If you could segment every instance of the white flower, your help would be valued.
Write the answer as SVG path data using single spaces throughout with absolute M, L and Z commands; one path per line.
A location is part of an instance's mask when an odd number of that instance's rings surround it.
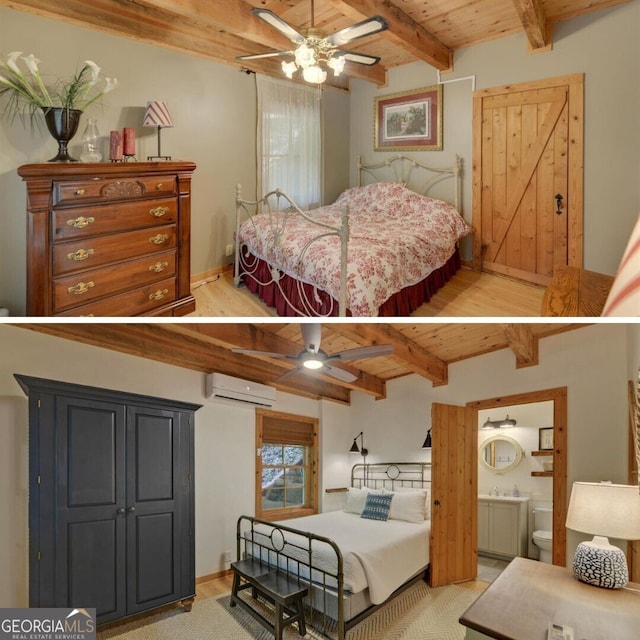
M 31 74 L 35 76 L 39 75 L 38 65 L 41 61 L 34 56 L 34 54 L 30 54 L 29 56 L 22 58 L 24 61 Z
M 6 66 L 17 75 L 21 76 L 22 74 L 15 61 L 22 55 L 23 52 L 15 51 L 8 54 L 7 59 Z
M 85 63 L 86 66 L 90 67 L 92 78 L 91 76 L 90 86 L 94 85 L 98 82 L 101 69 L 96 63 L 90 60 L 86 60 Z
M 118 83 L 118 82 L 117 78 L 112 78 L 106 77 L 105 80 L 105 86 L 102 92 L 104 94 L 105 94 L 111 91 L 117 87 Z

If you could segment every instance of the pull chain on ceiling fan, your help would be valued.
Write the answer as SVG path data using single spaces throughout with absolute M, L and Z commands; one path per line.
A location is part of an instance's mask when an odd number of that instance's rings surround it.
M 303 79 L 308 82 L 318 84 L 325 82 L 327 75 L 326 66 L 333 71 L 334 76 L 340 76 L 347 61 L 370 66 L 378 64 L 380 57 L 359 53 L 340 50 L 338 47 L 360 38 L 384 31 L 389 27 L 382 17 L 377 15 L 343 29 L 331 35 L 315 27 L 314 0 L 311 0 L 311 26 L 302 34 L 274 13 L 266 9 L 254 8 L 251 12 L 279 31 L 297 46 L 293 50 L 238 56 L 238 60 L 252 60 L 271 57 L 294 56 L 293 60 L 281 62 L 283 71 L 288 78 L 292 78 L 294 73 L 301 69 Z
M 298 367 L 280 378 L 288 377 L 296 373 L 300 370 L 316 370 L 347 383 L 355 381 L 357 377 L 350 372 L 338 367 L 331 366 L 330 362 L 340 362 L 348 360 L 357 360 L 387 355 L 393 352 L 393 345 L 375 345 L 344 350 L 335 354 L 330 355 L 320 349 L 321 335 L 321 325 L 316 323 L 304 323 L 300 325 L 305 348 L 297 356 L 293 356 L 280 353 L 238 348 L 232 348 L 232 352 L 247 355 L 287 359 L 297 362 Z

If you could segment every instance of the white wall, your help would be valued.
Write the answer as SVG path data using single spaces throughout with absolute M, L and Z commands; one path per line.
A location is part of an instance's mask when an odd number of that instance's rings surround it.
M 432 401 L 458 404 L 515 393 L 564 386 L 568 386 L 568 486 L 575 480 L 624 482 L 626 478 L 627 430 L 627 350 L 638 351 L 638 344 L 627 344 L 628 326 L 620 324 L 600 324 L 552 337 L 540 342 L 540 366 L 516 370 L 512 352 L 505 350 L 450 365 L 448 386 L 434 388 L 423 378 L 413 375 L 388 382 L 387 399 L 377 401 L 362 393 L 354 393 L 351 407 L 279 393 L 275 409 L 320 418 L 322 448 L 320 487 L 323 510 L 340 508 L 344 494 L 326 494 L 323 489 L 348 486 L 352 460 L 347 452 L 355 435 L 362 429 L 370 452 L 369 461 L 428 460 L 431 452 L 420 449 L 430 422 Z M 27 510 L 27 401 L 12 374 L 18 373 L 205 404 L 196 414 L 196 574 L 200 576 L 224 570 L 223 551 L 234 550 L 236 518 L 243 513 L 254 513 L 254 411 L 244 405 L 204 402 L 204 375 L 199 373 L 47 335 L 0 323 L 0 504 L 0 566 L 13 570 L 0 572 L 0 606 L 27 606 L 26 576 Z M 568 551 L 570 558 L 579 538 L 570 533 Z
M 640 129 L 637 122 L 640 102 L 640 0 L 553 25 L 553 51 L 529 55 L 525 35 L 519 35 L 498 39 L 457 51 L 454 57 L 454 73 L 441 75 L 444 81 L 474 75 L 479 89 L 585 72 L 584 264 L 587 269 L 614 275 L 640 208 Z M 373 97 L 432 85 L 437 82 L 436 70 L 425 63 L 415 63 L 391 69 L 388 75 L 388 86 L 379 90 L 369 83 L 354 80 L 351 101 L 351 167 L 355 166 L 355 158 L 359 153 L 367 160 L 385 158 L 385 152 L 373 153 Z M 449 166 L 455 154 L 462 155 L 464 164 L 464 211 L 466 220 L 471 221 L 472 131 L 472 96 L 471 81 L 444 85 L 444 149 L 440 152 L 424 152 L 414 154 L 426 162 Z M 466 257 L 470 256 L 469 242 L 462 245 Z M 357 178 L 352 172 L 351 180 L 354 185 Z
M 197 167 L 192 183 L 192 276 L 203 276 L 231 261 L 225 254 L 225 245 L 232 242 L 235 225 L 235 186 L 241 182 L 245 197 L 255 196 L 256 170 L 255 132 L 256 128 L 255 79 L 236 68 L 134 41 L 9 9 L 0 6 L 0 56 L 16 50 L 37 55 L 42 72 L 53 77 L 72 75 L 87 58 L 101 66 L 104 75 L 118 78 L 119 87 L 104 97 L 103 105 L 96 104 L 83 116 L 78 133 L 70 145 L 71 155 L 80 157 L 82 132 L 89 116 L 95 117 L 104 143 L 103 156 L 108 161 L 107 141 L 110 130 L 135 127 L 137 142 L 137 158 L 141 160 L 157 153 L 156 129 L 141 127 L 147 100 L 160 99 L 168 103 L 175 126 L 162 130 L 162 151 L 176 159 L 195 161 Z M 0 211 L 0 307 L 8 307 L 13 316 L 24 315 L 26 300 L 26 190 L 15 170 L 22 164 L 44 162 L 56 154 L 57 145 L 46 129 L 31 131 L 29 126 L 0 115 L 0 192 L 3 207 Z M 325 157 L 326 195 L 333 198 L 348 184 L 348 94 L 328 89 L 323 93 L 327 117 L 331 120 L 322 133 L 331 151 Z

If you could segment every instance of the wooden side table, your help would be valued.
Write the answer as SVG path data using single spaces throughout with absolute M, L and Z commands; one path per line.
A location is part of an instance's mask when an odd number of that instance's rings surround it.
M 558 316 L 571 317 L 600 316 L 613 283 L 614 277 L 570 266 L 560 266 L 555 268 L 552 280 L 545 292 L 543 300 L 542 311 L 542 316 Z
M 466 640 L 490 638 L 501 640 L 546 640 L 549 622 L 574 628 L 575 640 L 637 640 L 640 636 L 640 584 L 630 583 L 627 589 L 610 590 L 589 585 L 578 581 L 569 569 L 524 558 L 515 558 L 505 570 L 467 610 L 460 618 L 460 623 L 468 628 Z

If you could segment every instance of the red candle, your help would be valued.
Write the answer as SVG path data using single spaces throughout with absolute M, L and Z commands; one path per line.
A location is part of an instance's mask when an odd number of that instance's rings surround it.
M 124 128 L 124 143 L 123 147 L 125 156 L 131 156 L 135 155 L 135 128 Z
M 122 132 L 118 131 L 110 131 L 110 160 L 121 160 L 123 153 L 123 139 Z

